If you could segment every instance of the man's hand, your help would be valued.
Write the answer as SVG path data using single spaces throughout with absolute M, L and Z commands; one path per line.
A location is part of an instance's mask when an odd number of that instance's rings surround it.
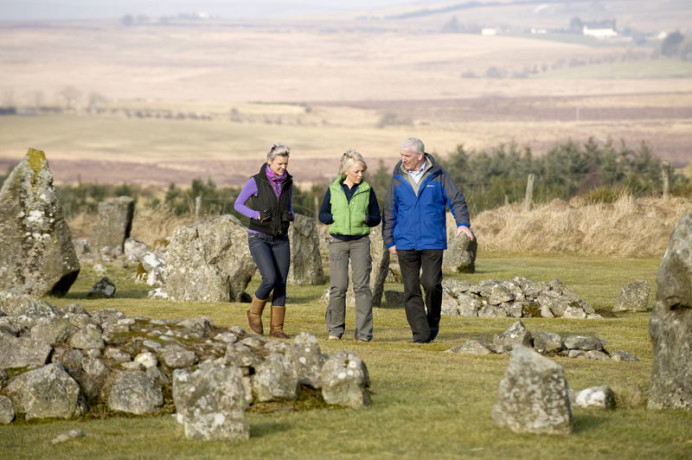
M 460 237 L 458 236 L 463 232 L 470 240 L 474 240 L 476 238 L 475 237 L 471 230 L 467 227 L 462 225 L 457 228 L 456 237 Z
M 395 255 L 397 254 L 396 247 L 395 245 L 390 247 L 389 246 L 388 250 L 391 255 Z

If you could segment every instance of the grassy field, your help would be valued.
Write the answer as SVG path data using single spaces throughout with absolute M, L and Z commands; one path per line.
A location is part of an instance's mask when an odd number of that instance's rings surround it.
M 689 458 L 692 453 L 692 415 L 682 411 L 647 411 L 645 405 L 652 360 L 647 313 L 610 314 L 623 283 L 644 278 L 654 285 L 659 258 L 631 259 L 567 256 L 526 256 L 497 253 L 480 253 L 475 274 L 453 277 L 473 281 L 491 278 L 506 279 L 520 275 L 536 280 L 560 279 L 607 317 L 596 320 L 527 319 L 523 321 L 531 331 L 553 331 L 563 334 L 594 334 L 606 340 L 608 350 L 626 349 L 642 359 L 637 363 L 596 361 L 555 358 L 565 368 L 569 387 L 576 390 L 605 383 L 615 390 L 619 407 L 611 412 L 574 408 L 575 433 L 566 437 L 520 435 L 495 427 L 490 415 L 499 382 L 507 365 L 507 356 L 468 356 L 448 354 L 444 351 L 473 337 L 488 338 L 500 333 L 515 320 L 443 317 L 440 336 L 434 343 L 418 346 L 409 343 L 410 333 L 402 310 L 377 308 L 374 312 L 375 332 L 373 342 L 364 345 L 351 340 L 353 311 L 348 309 L 346 338 L 338 343 L 327 342 L 324 321 L 324 305 L 319 300 L 327 285 L 308 287 L 289 287 L 289 307 L 285 329 L 292 335 L 304 330 L 316 335 L 324 352 L 348 349 L 365 359 L 372 379 L 373 405 L 365 410 L 326 409 L 298 412 L 248 413 L 252 439 L 244 443 L 194 442 L 185 440 L 182 427 L 170 416 L 23 423 L 0 427 L 0 452 L 11 458 L 218 458 L 231 456 L 245 458 L 575 458 Z M 147 300 L 144 286 L 133 283 L 133 269 L 110 269 L 107 275 L 119 286 L 115 300 L 86 300 L 86 291 L 101 277 L 86 267 L 65 299 L 48 299 L 58 305 L 80 301 L 89 311 L 112 307 L 130 314 L 138 313 L 152 318 L 209 317 L 218 325 L 245 325 L 245 303 L 177 303 Z M 57 435 L 75 427 L 83 430 L 87 437 L 55 446 L 50 441 Z M 401 285 L 390 285 L 386 289 L 401 289 Z

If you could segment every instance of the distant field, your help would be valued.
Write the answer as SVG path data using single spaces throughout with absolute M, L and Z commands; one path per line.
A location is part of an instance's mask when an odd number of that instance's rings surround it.
M 638 79 L 681 78 L 692 78 L 692 62 L 666 59 L 659 59 L 655 60 L 645 60 L 626 62 L 606 63 L 594 65 L 577 66 L 538 74 L 532 78 L 545 79 Z
M 548 70 L 573 62 L 617 62 L 629 49 L 620 45 L 591 46 L 520 37 L 430 33 L 432 17 L 420 21 L 374 22 L 336 18 L 293 22 L 125 27 L 107 22 L 54 23 L 40 27 L 0 24 L 0 105 L 15 105 L 25 112 L 38 107 L 72 108 L 61 115 L 0 116 L 0 173 L 21 159 L 29 146 L 45 150 L 58 182 L 86 181 L 190 184 L 191 179 L 211 177 L 220 185 L 239 185 L 256 169 L 270 143 L 281 141 L 293 147 L 290 169 L 302 183 L 324 181 L 335 172 L 338 155 L 348 148 L 357 148 L 376 167 L 378 158 L 393 166 L 401 140 L 414 134 L 423 139 L 429 152 L 444 156 L 461 144 L 476 151 L 511 142 L 530 147 L 538 155 L 567 140 L 623 141 L 633 148 L 645 141 L 657 155 L 682 167 L 690 162 L 692 139 L 692 65 L 671 62 L 655 71 L 647 70 L 651 61 L 566 68 L 562 74 Z M 491 67 L 507 74 L 540 68 L 544 78 L 483 78 Z M 105 111 L 99 116 L 86 115 L 88 106 Z M 424 28 L 406 29 L 415 22 Z M 470 72 L 480 78 L 461 78 Z

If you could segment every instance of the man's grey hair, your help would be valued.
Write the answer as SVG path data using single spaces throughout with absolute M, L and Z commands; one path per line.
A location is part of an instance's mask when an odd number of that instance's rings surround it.
M 353 165 L 357 164 L 361 164 L 363 168 L 363 171 L 367 170 L 367 165 L 363 158 L 361 154 L 355 150 L 349 149 L 342 156 L 340 161 L 339 170 L 339 174 L 345 174 Z
M 290 149 L 288 146 L 278 143 L 274 143 L 269 149 L 267 153 L 267 160 L 271 161 L 277 156 L 282 156 L 289 157 L 290 153 Z
M 424 153 L 425 147 L 423 141 L 418 138 L 414 137 L 410 137 L 403 141 L 400 146 L 401 150 L 409 148 L 413 151 L 412 152 L 417 154 Z

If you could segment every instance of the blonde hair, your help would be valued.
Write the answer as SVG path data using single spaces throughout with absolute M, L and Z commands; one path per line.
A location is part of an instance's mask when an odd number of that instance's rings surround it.
M 361 154 L 355 150 L 349 149 L 341 156 L 339 167 L 339 174 L 344 174 L 354 165 L 358 163 L 362 165 L 363 171 L 367 170 L 367 165 Z
M 290 148 L 288 146 L 278 143 L 274 143 L 269 149 L 267 153 L 267 160 L 271 161 L 277 156 L 282 156 L 289 157 L 290 152 Z

